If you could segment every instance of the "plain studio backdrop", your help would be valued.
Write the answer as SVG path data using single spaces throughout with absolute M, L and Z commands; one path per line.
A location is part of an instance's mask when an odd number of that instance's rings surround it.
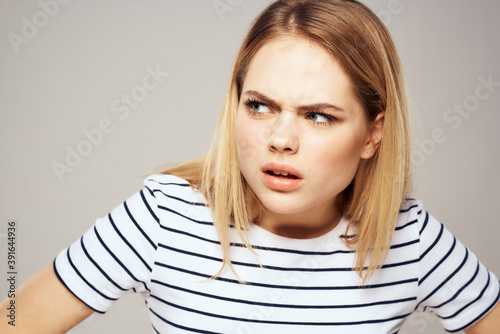
M 101 217 L 141 188 L 144 176 L 165 164 L 171 165 L 200 156 L 208 150 L 228 84 L 232 65 L 241 42 L 252 20 L 271 1 L 267 0 L 207 0 L 85 1 L 51 0 L 29 1 L 0 0 L 0 128 L 1 155 L 0 174 L 0 267 L 6 276 L 7 249 L 6 234 L 8 220 L 15 220 L 17 227 L 17 284 L 21 283 L 48 263 Z M 500 3 L 496 0 L 467 1 L 463 0 L 364 0 L 387 25 L 393 36 L 404 65 L 411 97 L 415 171 L 413 196 L 422 200 L 425 208 L 441 221 L 495 273 L 500 275 L 500 222 L 498 211 L 500 201 L 499 156 L 500 133 L 497 128 L 500 123 L 500 47 L 498 42 Z M 139 295 L 129 294 L 116 303 L 106 315 L 93 315 L 71 333 L 152 333 L 145 305 Z M 444 333 L 433 316 L 413 315 L 400 333 Z M 6 279 L 0 280 L 0 297 L 5 297 L 8 289 Z

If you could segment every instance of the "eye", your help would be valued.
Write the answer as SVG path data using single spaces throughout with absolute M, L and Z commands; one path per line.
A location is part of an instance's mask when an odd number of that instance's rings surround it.
M 309 112 L 306 117 L 316 123 L 320 124 L 324 124 L 326 125 L 334 121 L 336 119 L 333 116 L 318 112 Z
M 254 115 L 261 114 L 269 113 L 270 112 L 269 108 L 266 104 L 259 102 L 258 101 L 249 99 L 250 100 L 245 101 L 245 104 L 249 113 Z

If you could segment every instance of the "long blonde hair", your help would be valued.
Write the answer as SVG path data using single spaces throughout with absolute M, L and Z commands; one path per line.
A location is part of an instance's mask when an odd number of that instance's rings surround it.
M 324 47 L 341 65 L 352 82 L 357 97 L 364 107 L 368 122 L 374 121 L 378 113 L 386 111 L 382 139 L 375 155 L 371 159 L 361 161 L 351 185 L 342 192 L 345 200 L 344 214 L 350 218 L 348 230 L 355 231 L 354 237 L 345 240 L 356 247 L 356 259 L 355 268 L 365 281 L 382 265 L 387 255 L 401 204 L 405 197 L 409 187 L 411 173 L 408 104 L 401 62 L 389 33 L 378 17 L 364 5 L 354 0 L 279 0 L 270 4 L 254 21 L 240 49 L 234 66 L 231 80 L 219 121 L 215 138 L 207 155 L 162 172 L 183 178 L 196 185 L 206 198 L 212 210 L 223 253 L 223 269 L 227 264 L 234 270 L 230 260 L 229 224 L 233 225 L 248 248 L 252 250 L 245 232 L 254 219 L 264 208 L 241 174 L 237 154 L 235 130 L 235 120 L 242 88 L 250 61 L 259 49 L 267 42 L 281 36 L 291 35 L 307 38 Z M 364 266 L 370 254 L 369 265 Z

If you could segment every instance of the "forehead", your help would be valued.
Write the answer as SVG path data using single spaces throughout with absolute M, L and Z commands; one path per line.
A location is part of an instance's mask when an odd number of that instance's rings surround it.
M 308 39 L 286 36 L 269 41 L 260 48 L 251 61 L 246 76 L 243 86 L 243 93 L 247 90 L 258 90 L 275 97 L 302 103 L 308 103 L 327 102 L 332 99 L 347 99 L 353 97 L 351 83 L 340 64 L 331 53 L 319 44 Z

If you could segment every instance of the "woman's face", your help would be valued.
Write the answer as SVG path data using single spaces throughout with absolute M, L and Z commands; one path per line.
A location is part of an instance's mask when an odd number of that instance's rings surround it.
M 319 235 L 334 227 L 340 217 L 338 195 L 351 183 L 361 158 L 367 159 L 374 154 L 376 147 L 361 104 L 356 99 L 350 81 L 336 60 L 322 47 L 303 38 L 284 37 L 268 42 L 258 51 L 250 63 L 242 90 L 236 122 L 236 135 L 239 161 L 242 174 L 251 188 L 266 208 L 265 214 L 258 224 L 275 233 L 291 237 L 304 238 Z

